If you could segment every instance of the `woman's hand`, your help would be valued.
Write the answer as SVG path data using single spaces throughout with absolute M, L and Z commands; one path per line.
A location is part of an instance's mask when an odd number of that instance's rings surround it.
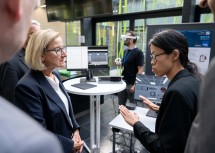
M 134 93 L 135 89 L 135 85 L 132 85 L 130 89 L 130 93 Z
M 141 96 L 139 96 L 140 98 L 143 102 L 144 103 L 146 104 L 148 108 L 154 111 L 158 111 L 159 110 L 159 106 L 155 104 L 143 96 L 139 95 Z
M 138 114 L 135 113 L 128 110 L 125 106 L 121 105 L 119 107 L 120 113 L 126 122 L 131 126 L 133 126 L 138 120 L 139 122 L 139 119 Z
M 74 152 L 82 152 L 84 141 L 82 140 L 81 139 L 78 128 L 74 133 L 73 136 L 73 138 L 72 138 L 74 142 L 74 150 L 73 148 Z
M 80 136 L 78 128 L 76 131 L 75 129 L 75 132 L 73 134 L 73 140 L 78 142 L 81 141 L 81 137 Z

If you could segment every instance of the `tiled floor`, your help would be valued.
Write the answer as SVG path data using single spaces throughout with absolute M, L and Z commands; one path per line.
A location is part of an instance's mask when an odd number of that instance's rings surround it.
M 117 114 L 118 116 L 118 108 L 117 110 L 118 104 L 118 100 L 117 96 L 113 95 L 108 95 L 104 97 L 104 104 L 101 105 L 101 128 L 100 126 L 101 132 L 101 142 L 100 147 L 101 145 L 100 153 L 108 153 L 112 152 L 112 131 L 110 125 L 109 127 L 109 122 L 114 119 Z M 88 146 L 90 146 L 90 115 L 88 110 L 84 115 L 78 118 L 77 117 L 77 121 L 81 127 L 81 136 Z M 124 153 L 130 153 L 130 149 L 126 146 L 130 146 L 130 137 L 129 133 L 126 133 L 122 131 L 116 135 L 116 140 L 118 144 L 116 147 L 124 150 L 117 152 Z M 131 141 L 135 143 L 132 146 L 136 149 L 133 149 L 132 153 L 137 153 L 141 151 L 139 150 L 143 150 L 142 145 L 139 142 L 139 141 L 134 138 Z M 145 153 L 146 152 L 142 151 L 141 153 Z

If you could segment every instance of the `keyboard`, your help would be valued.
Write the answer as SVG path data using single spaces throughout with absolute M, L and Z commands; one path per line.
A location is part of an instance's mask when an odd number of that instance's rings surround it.
M 80 89 L 84 90 L 89 89 L 97 86 L 92 84 L 86 83 L 78 83 L 76 84 L 70 85 Z

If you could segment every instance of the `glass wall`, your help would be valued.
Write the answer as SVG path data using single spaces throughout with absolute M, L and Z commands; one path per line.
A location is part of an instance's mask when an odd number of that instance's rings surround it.
M 125 21 L 103 22 L 96 23 L 96 45 L 106 45 L 109 47 L 110 55 L 109 61 L 111 70 L 116 68 L 114 61 L 118 57 L 122 58 L 124 53 L 124 49 L 123 43 L 121 40 L 121 35 L 126 34 L 129 30 L 129 20 Z M 183 7 L 183 0 L 174 0 L 176 1 L 170 0 L 113 0 L 113 14 L 123 14 L 136 12 L 140 12 L 170 8 Z M 145 52 L 147 43 L 146 40 L 146 29 L 147 25 L 152 24 L 166 24 L 181 23 L 183 17 L 179 16 L 173 17 L 165 17 L 159 18 L 141 19 L 135 20 L 134 27 L 134 32 L 141 38 L 137 42 L 137 47 Z M 75 21 L 71 22 L 66 22 L 66 41 L 67 45 L 81 45 L 80 40 L 81 32 L 81 28 L 80 21 Z M 207 14 L 202 14 L 200 21 L 204 23 L 213 22 L 213 17 L 211 13 Z M 200 0 L 196 0 L 197 6 Z
M 213 20 L 213 16 L 212 13 L 207 13 L 209 14 L 201 14 L 200 21 L 202 23 L 211 23 L 215 20 Z M 199 5 L 199 1 L 201 0 L 196 0 L 196 5 Z
M 108 46 L 109 50 L 109 63 L 110 69 L 116 69 L 115 62 L 114 63 L 115 58 L 124 56 L 123 55 L 123 49 L 124 51 L 123 41 L 121 41 L 121 36 L 122 34 L 126 34 L 129 30 L 129 21 L 120 21 L 116 22 L 105 22 L 97 23 L 96 26 L 96 45 L 104 45 Z
M 67 22 L 66 25 L 66 44 L 69 45 L 73 45 L 78 46 L 76 45 L 81 45 L 80 41 L 81 31 L 80 21 L 75 21 L 71 22 Z
M 143 19 L 135 20 L 135 33 L 141 38 L 137 41 L 137 45 L 139 49 L 140 48 L 143 52 L 145 52 L 147 43 L 146 40 L 146 27 L 147 25 L 160 24 L 166 24 L 181 23 L 182 17 L 180 16 L 177 16 L 173 17 L 165 17 L 159 18 Z
M 214 20 L 212 13 L 208 13 L 210 14 L 202 14 L 201 13 L 200 22 L 205 23 L 212 23 Z
M 129 21 L 121 21 L 117 22 L 105 22 L 97 23 L 96 26 L 96 45 L 107 45 L 109 48 L 109 57 L 110 69 L 116 69 L 115 62 L 114 63 L 115 58 L 122 58 L 124 53 L 125 46 L 123 45 L 123 41 L 121 41 L 121 36 L 122 34 L 126 34 L 129 30 Z M 143 19 L 135 20 L 135 27 L 134 31 L 139 37 L 136 46 L 145 52 L 147 43 L 146 40 L 146 25 L 151 24 L 162 24 L 181 23 L 181 16 L 177 16 L 173 17 L 167 17 L 148 19 Z M 120 75 L 120 72 L 116 73 Z
M 165 9 L 167 8 L 182 7 L 183 5 L 183 0 L 113 0 L 113 13 L 116 14 L 122 14 L 135 12 L 139 12 L 153 10 Z

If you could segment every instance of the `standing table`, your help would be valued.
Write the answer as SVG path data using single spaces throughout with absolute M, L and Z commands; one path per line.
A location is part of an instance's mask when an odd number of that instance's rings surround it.
M 126 87 L 126 85 L 124 81 L 123 81 L 120 83 L 111 82 L 111 80 L 109 83 L 103 84 L 98 83 L 98 78 L 96 77 L 95 76 L 96 82 L 88 82 L 88 83 L 96 85 L 97 86 L 89 89 L 84 90 L 71 86 L 71 85 L 79 83 L 81 78 L 77 78 L 68 80 L 63 83 L 64 87 L 66 88 L 67 92 L 79 95 L 89 95 L 90 97 L 90 137 L 91 147 L 90 145 L 91 151 L 93 153 L 100 153 L 100 95 L 105 95 L 117 93 L 125 89 Z

